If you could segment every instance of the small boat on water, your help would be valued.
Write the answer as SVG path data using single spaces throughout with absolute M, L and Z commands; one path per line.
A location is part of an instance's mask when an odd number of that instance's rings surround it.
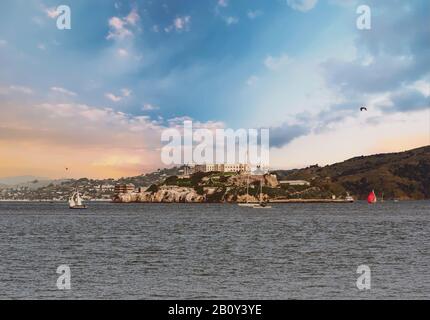
M 238 206 L 245 207 L 252 207 L 258 203 L 252 203 L 246 202 L 244 203 L 238 203 Z
M 272 208 L 272 207 L 268 205 L 266 201 L 263 201 L 262 195 L 263 197 L 262 189 L 263 185 L 263 177 L 260 181 L 260 185 L 259 200 L 258 202 L 248 202 L 249 194 L 249 172 L 247 175 L 247 181 L 246 186 L 247 184 L 246 193 L 246 202 L 244 203 L 238 203 L 238 206 L 245 207 L 247 207 L 259 209 L 268 209 Z M 258 170 L 262 166 L 257 166 Z M 261 176 L 264 177 L 264 175 Z
M 355 201 L 353 197 L 348 193 L 347 194 L 345 198 L 345 201 L 350 202 L 351 202 L 351 203 Z
M 76 190 L 69 199 L 68 204 L 69 202 L 69 208 L 72 209 L 87 209 L 87 206 L 82 203 L 82 198 L 77 188 Z
M 253 208 L 258 209 L 271 209 L 272 207 L 266 204 L 268 203 L 265 202 L 261 202 L 257 204 L 255 204 L 251 207 Z
M 250 198 L 249 191 L 249 172 L 247 172 L 246 189 L 246 202 L 242 203 L 238 203 L 238 206 L 245 207 L 252 207 L 256 204 L 255 202 L 253 203 L 249 202 L 249 196 Z M 248 161 L 248 151 L 247 154 L 247 163 L 249 166 Z
M 376 194 L 375 193 L 373 189 L 372 192 L 370 192 L 367 198 L 367 200 L 369 204 L 373 204 L 377 202 Z
M 272 207 L 268 205 L 266 201 L 264 201 L 262 195 L 263 197 L 262 180 L 260 180 L 260 187 L 259 202 L 258 204 L 254 204 L 252 207 L 256 209 L 271 209 Z

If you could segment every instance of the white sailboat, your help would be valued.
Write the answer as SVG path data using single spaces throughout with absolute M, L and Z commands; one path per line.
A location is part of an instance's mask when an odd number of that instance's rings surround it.
M 260 186 L 259 203 L 257 204 L 253 204 L 253 206 L 251 207 L 258 209 L 268 209 L 272 208 L 271 206 L 267 205 L 267 204 L 264 200 L 263 202 L 262 194 L 263 196 L 262 189 L 262 179 L 260 182 Z
M 88 207 L 82 203 L 82 199 L 78 190 L 77 188 L 76 190 L 69 199 L 68 204 L 69 202 L 69 208 L 72 209 L 85 209 Z
M 239 206 L 246 207 L 252 207 L 256 204 L 254 203 L 250 203 L 249 200 L 249 172 L 247 172 L 246 192 L 246 199 L 245 203 L 238 203 Z M 249 167 L 249 158 L 248 160 L 249 151 L 247 151 L 247 159 L 246 163 L 248 164 Z
M 252 207 L 256 204 L 254 203 L 249 203 L 249 173 L 247 173 L 247 183 L 246 198 L 246 202 L 244 203 L 238 203 L 239 206 L 246 207 Z

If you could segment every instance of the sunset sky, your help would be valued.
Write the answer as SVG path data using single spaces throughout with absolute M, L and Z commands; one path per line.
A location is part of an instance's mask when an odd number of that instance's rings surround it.
M 357 30 L 357 7 L 363 1 L 347 0 L 189 0 L 142 1 L 96 0 L 89 1 L 1 0 L 0 5 L 0 177 L 30 175 L 54 178 L 77 177 L 116 177 L 136 175 L 162 167 L 160 156 L 160 136 L 163 129 L 179 126 L 184 119 L 192 119 L 197 126 L 213 128 L 271 128 L 271 168 L 292 168 L 316 164 L 325 165 L 356 156 L 404 150 L 430 144 L 430 0 L 377 0 L 364 2 L 372 9 L 372 30 Z M 55 8 L 62 4 L 71 6 L 72 30 L 57 30 Z M 367 106 L 368 112 L 360 112 L 360 106 Z

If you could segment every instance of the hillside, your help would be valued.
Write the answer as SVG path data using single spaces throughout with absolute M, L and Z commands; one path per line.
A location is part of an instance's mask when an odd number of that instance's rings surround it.
M 348 193 L 357 199 L 365 199 L 373 188 L 379 197 L 384 193 L 384 199 L 430 199 L 430 146 L 427 146 L 403 152 L 356 157 L 339 163 L 322 167 L 316 165 L 304 169 L 280 170 L 270 172 L 275 175 L 274 180 L 268 175 L 264 178 L 263 189 L 264 197 L 268 199 L 330 199 L 333 195 L 339 198 L 344 198 Z M 225 174 L 215 172 L 195 174 L 188 178 L 180 177 L 180 168 L 175 167 L 167 169 L 161 169 L 154 172 L 142 175 L 117 179 L 90 179 L 84 178 L 77 180 L 36 180 L 11 186 L 5 185 L 0 185 L 0 200 L 18 200 L 22 199 L 37 200 L 44 199 L 65 201 L 73 190 L 78 186 L 86 199 L 111 199 L 114 195 L 114 185 L 119 184 L 133 183 L 136 187 L 150 187 L 148 197 L 159 199 L 191 198 L 198 202 L 202 195 L 205 202 L 242 201 L 246 196 L 246 176 L 242 176 L 231 173 Z M 249 179 L 249 195 L 253 201 L 258 197 L 261 176 L 254 176 Z M 283 180 L 305 180 L 310 182 L 309 186 L 294 186 L 277 183 Z
M 364 199 L 373 188 L 379 197 L 383 192 L 385 199 L 421 199 L 430 198 L 430 146 L 425 146 L 420 148 L 398 153 L 376 154 L 376 155 L 356 157 L 345 161 L 324 167 L 314 166 L 302 169 L 290 170 L 286 171 L 280 170 L 274 172 L 277 176 L 279 180 L 292 180 L 301 179 L 310 181 L 312 185 L 317 186 L 330 191 L 335 194 L 339 194 L 347 191 L 359 199 Z
M 102 199 L 107 200 L 112 198 L 115 185 L 132 183 L 137 187 L 144 186 L 148 186 L 155 183 L 161 183 L 166 177 L 179 174 L 179 168 L 176 167 L 167 169 L 160 169 L 154 172 L 133 177 L 128 177 L 117 179 L 90 179 L 86 178 L 65 180 L 66 179 L 50 180 L 29 180 L 35 177 L 30 177 L 19 179 L 12 179 L 8 178 L 9 182 L 21 182 L 12 185 L 0 184 L 0 200 L 59 200 L 63 201 L 67 200 L 73 190 L 78 186 L 86 199 Z M 22 182 L 19 181 L 29 181 L 27 182 Z
M 29 176 L 24 176 L 8 177 L 0 178 L 0 186 L 11 186 L 15 185 L 28 183 L 36 180 L 39 181 L 45 181 L 50 180 L 47 178 L 31 176 L 27 175 Z

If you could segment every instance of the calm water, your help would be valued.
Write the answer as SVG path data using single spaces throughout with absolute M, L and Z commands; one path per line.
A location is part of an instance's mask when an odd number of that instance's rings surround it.
M 261 299 L 404 298 L 409 299 L 430 298 L 430 201 L 413 202 L 387 202 L 370 206 L 363 202 L 351 204 L 292 204 L 276 205 L 270 210 L 261 210 L 230 205 L 180 205 L 91 203 L 87 211 L 70 211 L 65 204 L 33 203 L 0 203 L 0 299 L 86 298 L 109 299 L 164 299 L 171 298 L 192 299 Z M 372 290 L 360 292 L 356 287 L 356 268 L 362 264 L 368 264 L 372 271 Z M 56 269 L 62 263 L 71 267 L 72 291 L 59 291 L 56 287 Z

